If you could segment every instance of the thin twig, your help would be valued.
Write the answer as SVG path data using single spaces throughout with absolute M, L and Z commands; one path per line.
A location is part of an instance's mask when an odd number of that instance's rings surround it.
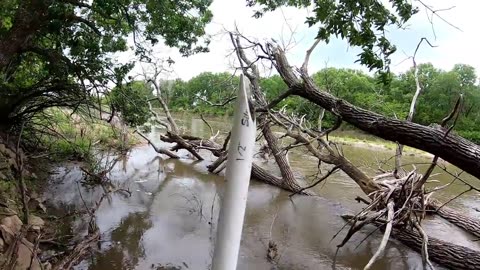
M 433 9 L 422 1 L 423 0 L 416 0 L 420 3 L 428 10 L 432 13 L 432 17 L 434 15 L 438 17 L 441 20 L 457 30 L 461 32 L 463 32 L 460 28 L 451 23 L 438 14 L 438 12 L 443 11 L 450 10 L 454 8 L 454 6 L 449 8 L 440 9 L 436 10 Z
M 203 116 L 203 114 L 200 114 L 200 117 L 203 122 L 207 125 L 210 131 L 211 137 L 215 136 L 214 135 L 214 132 L 212 126 L 207 122 Z
M 315 186 L 320 183 L 326 179 L 331 175 L 336 172 L 337 172 L 340 167 L 340 166 L 336 165 L 338 166 L 333 167 L 330 171 L 319 179 L 314 183 L 306 187 L 304 187 L 293 193 L 288 196 L 291 197 L 297 194 L 301 193 L 307 189 L 309 189 Z
M 213 103 L 204 98 L 200 96 L 197 97 L 197 98 L 213 107 L 222 107 L 233 101 L 238 97 L 235 96 L 231 97 L 221 103 Z
M 425 270 L 427 265 L 433 270 L 435 269 L 431 263 L 429 259 L 428 250 L 428 236 L 420 225 L 416 220 L 414 223 L 413 221 L 414 226 L 418 231 L 422 237 L 423 241 L 422 242 L 422 262 Z
M 301 72 L 308 74 L 308 64 L 310 57 L 311 53 L 313 52 L 315 48 L 319 43 L 321 39 L 319 38 L 317 38 L 311 47 L 307 50 L 304 61 L 301 67 Z
M 391 232 L 392 228 L 392 224 L 394 213 L 394 203 L 391 199 L 387 205 L 388 212 L 387 219 L 387 223 L 383 237 L 381 242 L 376 252 L 365 267 L 364 270 L 367 270 L 371 268 L 371 267 L 379 257 L 384 251 L 386 247 L 386 245 L 390 237 Z

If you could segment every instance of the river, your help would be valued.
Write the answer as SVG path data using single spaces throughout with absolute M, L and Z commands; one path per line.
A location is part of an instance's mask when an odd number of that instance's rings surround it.
M 112 194 L 108 200 L 104 200 L 97 212 L 97 222 L 102 234 L 100 250 L 78 265 L 77 269 L 101 270 L 111 269 L 209 269 L 213 252 L 213 245 L 220 202 L 218 195 L 224 184 L 223 176 L 211 175 L 205 168 L 215 157 L 203 151 L 204 161 L 192 161 L 186 152 L 180 151 L 181 160 L 163 159 L 149 145 L 142 145 L 130 151 L 126 157 L 116 164 L 110 176 L 116 186 L 128 189 L 133 193 L 130 197 L 120 193 Z M 341 241 L 346 232 L 341 232 L 337 238 L 331 239 L 345 224 L 340 215 L 356 213 L 362 206 L 353 199 L 363 193 L 344 173 L 336 173 L 325 182 L 312 189 L 319 196 L 300 196 L 288 197 L 289 193 L 253 180 L 250 185 L 238 269 L 331 269 L 337 246 Z M 66 211 L 84 208 L 84 202 L 98 201 L 103 192 L 100 188 L 91 190 L 86 189 L 77 183 L 83 177 L 78 164 L 70 163 L 55 169 L 45 195 L 51 204 Z M 374 228 L 367 227 L 351 239 L 338 253 L 336 260 L 336 269 L 362 269 L 376 250 L 382 235 L 378 231 L 366 240 L 361 242 Z M 389 242 L 385 254 L 371 269 L 421 269 L 421 258 L 418 253 L 394 240 Z M 424 224 L 429 235 L 480 250 L 480 246 L 472 237 L 439 218 L 428 218 Z M 371 173 L 379 160 L 388 159 L 394 152 L 378 148 L 359 147 L 343 145 L 344 153 L 352 161 Z M 290 163 L 295 170 L 304 175 L 316 174 L 317 166 L 315 160 L 302 152 L 294 152 L 289 155 Z M 480 205 L 478 194 L 468 193 L 451 202 L 451 206 L 461 209 L 467 214 L 480 217 Z M 194 117 L 184 116 L 181 124 L 194 135 L 210 137 L 210 130 L 201 120 Z M 446 201 L 468 188 L 457 181 L 447 189 L 436 194 L 435 198 Z M 270 239 L 278 245 L 278 258 L 274 263 L 266 259 L 267 247 Z M 225 118 L 213 118 L 209 120 L 214 130 L 226 131 L 229 127 L 229 120 Z M 423 155 L 405 156 L 404 163 L 426 163 L 431 159 Z M 159 140 L 160 129 L 154 127 L 149 136 L 157 145 L 166 145 Z M 86 232 L 87 223 L 79 219 L 75 224 L 75 231 L 79 233 Z M 435 177 L 442 184 L 451 181 L 452 177 L 442 174 Z M 258 161 L 263 166 L 274 170 L 271 162 Z M 423 171 L 426 165 L 419 164 L 418 168 Z M 328 165 L 322 165 L 323 172 L 328 169 Z M 471 177 L 461 175 L 469 181 Z

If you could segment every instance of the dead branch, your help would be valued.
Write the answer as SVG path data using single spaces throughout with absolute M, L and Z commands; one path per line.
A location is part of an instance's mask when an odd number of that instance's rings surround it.
M 301 72 L 307 74 L 308 74 L 308 64 L 310 57 L 311 53 L 313 52 L 315 48 L 319 43 L 321 39 L 319 38 L 317 38 L 311 47 L 307 50 L 304 61 L 301 68 Z
M 221 149 L 223 150 L 221 151 L 226 151 L 227 149 L 228 144 L 231 136 L 231 132 L 228 132 L 228 134 L 224 141 L 224 142 Z
M 370 269 L 371 267 L 384 251 L 386 247 L 386 245 L 390 237 L 391 232 L 392 228 L 392 224 L 394 215 L 394 203 L 393 201 L 389 201 L 387 205 L 388 212 L 387 219 L 387 223 L 385 231 L 381 242 L 376 252 L 371 258 L 368 263 L 364 268 L 366 270 Z
M 442 121 L 440 127 L 444 128 L 448 122 L 449 121 L 455 116 L 455 118 L 454 122 L 450 127 L 445 133 L 444 137 L 447 137 L 449 132 L 452 130 L 455 125 L 457 120 L 460 113 L 460 110 L 463 99 L 463 95 L 461 94 L 457 100 L 452 110 Z M 438 159 L 438 155 L 435 155 L 433 159 L 431 164 L 424 175 L 422 179 L 418 184 L 419 185 L 415 188 L 421 188 L 426 182 L 430 175 L 433 171 L 437 164 Z
M 166 123 L 160 120 L 160 118 L 158 114 L 153 108 L 150 101 L 148 101 L 149 109 L 150 113 L 154 116 L 154 121 L 158 124 L 165 127 L 167 130 L 171 130 L 170 126 Z
M 227 158 L 227 154 L 224 154 L 216 159 L 213 163 L 207 166 L 208 171 L 214 173 L 218 173 L 222 170 L 215 170 L 218 168 L 225 162 Z
M 460 94 L 454 106 L 454 107 L 449 115 L 443 119 L 441 123 L 441 127 L 445 127 L 448 121 L 450 121 L 454 116 L 455 118 L 455 120 L 445 133 L 444 137 L 448 136 L 449 132 L 453 129 L 459 116 L 461 107 L 462 107 L 463 103 L 463 94 Z
M 168 141 L 177 143 L 177 145 L 172 148 L 171 151 L 176 151 L 180 149 L 185 149 L 189 152 L 196 158 L 199 160 L 203 160 L 203 157 L 199 155 L 195 149 L 196 147 L 190 143 L 181 136 L 175 133 L 169 132 L 167 132 L 166 136 L 161 136 L 161 137 L 163 141 L 167 141 L 166 138 L 169 138 Z M 199 144 L 197 147 L 200 146 Z
M 307 189 L 309 189 L 317 185 L 326 179 L 331 175 L 338 171 L 338 169 L 341 167 L 339 166 L 335 166 L 330 170 L 323 176 L 314 183 L 306 187 L 302 188 L 296 192 L 289 195 L 291 197 L 297 194 L 302 192 Z
M 97 231 L 91 234 L 87 235 L 87 237 L 78 244 L 75 247 L 70 253 L 69 255 L 64 258 L 52 268 L 54 270 L 71 269 L 82 257 L 87 251 L 90 248 L 95 244 L 96 244 L 98 240 L 100 237 L 100 233 L 97 229 Z
M 371 202 L 366 199 L 363 198 L 359 196 L 358 195 L 355 199 L 358 203 L 362 202 L 367 205 L 369 205 Z
M 259 108 L 255 110 L 258 112 L 266 112 L 270 109 L 273 109 L 275 106 L 288 97 L 292 95 L 293 91 L 290 89 L 288 89 L 268 104 L 266 108 Z
M 275 114 L 270 114 L 272 120 L 274 121 L 286 130 L 286 134 L 297 142 L 303 144 L 310 153 L 320 161 L 337 166 L 357 183 L 367 195 L 374 191 L 378 190 L 378 187 L 376 183 L 364 173 L 355 166 L 338 151 L 333 150 L 328 143 L 323 140 L 323 138 L 315 136 L 318 135 L 309 129 L 304 128 L 295 121 L 287 117 L 281 113 L 277 113 Z M 312 144 L 312 140 L 315 140 L 327 150 L 327 153 L 323 153 L 316 147 Z M 293 132 L 289 126 L 281 121 L 280 119 L 284 120 L 288 123 L 296 127 L 297 132 Z M 308 135 L 313 136 L 313 138 L 311 139 L 306 137 Z
M 416 56 L 419 49 L 421 45 L 424 41 L 432 48 L 437 46 L 432 45 L 427 38 L 423 37 L 419 41 L 412 57 L 411 56 L 414 70 L 414 75 L 416 90 L 411 102 L 409 112 L 406 121 L 411 122 L 413 119 L 416 110 L 417 102 L 418 98 L 422 91 L 422 89 L 419 78 L 419 70 L 416 61 Z M 398 173 L 401 167 L 401 161 L 403 149 L 403 145 L 398 143 L 397 144 L 397 148 L 395 160 L 395 173 Z
M 156 58 L 155 57 L 154 61 L 150 61 L 146 63 L 140 60 L 141 64 L 142 63 L 148 64 L 151 72 L 147 71 L 142 64 L 143 75 L 141 74 L 146 82 L 152 85 L 156 93 L 156 98 L 148 100 L 151 109 L 150 101 L 157 100 L 160 104 L 166 116 L 170 126 L 167 126 L 167 130 L 177 133 L 179 132 L 178 126 L 176 125 L 175 121 L 172 116 L 166 103 L 162 96 L 162 90 L 159 85 L 160 74 L 167 72 L 172 72 L 164 67 L 165 60 Z M 156 121 L 164 125 L 158 118 L 158 114 L 154 113 Z
M 214 133 L 212 126 L 207 122 L 203 116 L 203 114 L 200 114 L 201 119 L 208 127 L 210 131 L 211 137 L 208 139 L 214 141 L 216 138 L 220 133 L 220 131 L 216 131 L 218 132 L 215 134 Z
M 434 15 L 444 22 L 457 30 L 461 32 L 463 32 L 460 28 L 451 23 L 447 20 L 438 14 L 439 12 L 444 11 L 450 10 L 454 8 L 454 6 L 449 8 L 443 9 L 434 9 L 430 6 L 425 3 L 421 0 L 417 0 L 419 3 L 432 13 L 432 17 Z
M 428 250 L 428 236 L 418 222 L 414 222 L 414 226 L 422 237 L 422 249 L 421 249 L 423 268 L 426 269 L 427 265 L 433 270 L 434 268 L 429 259 Z
M 154 145 L 152 141 L 149 139 L 143 134 L 140 131 L 136 130 L 133 132 L 138 134 L 143 138 L 153 147 L 156 152 L 160 154 L 164 154 L 170 157 L 170 158 L 179 159 L 179 156 L 166 149 L 162 148 L 160 148 Z
M 270 127 L 270 124 L 268 120 L 268 116 L 264 114 L 257 115 L 257 122 L 266 141 L 280 170 L 285 186 L 289 187 L 291 190 L 296 191 L 301 188 L 298 184 L 294 176 L 293 172 L 285 155 L 278 146 L 277 141 Z M 241 35 L 237 33 L 235 39 L 232 32 L 230 33 L 230 37 L 238 58 L 242 67 L 243 72 L 250 82 L 253 95 L 255 98 L 255 104 L 251 104 L 256 108 L 263 108 L 267 107 L 267 104 L 264 93 L 261 92 L 259 84 L 259 73 L 257 67 L 248 59 L 240 42 Z
M 161 105 L 163 110 L 166 115 L 167 119 L 170 124 L 171 131 L 177 133 L 179 132 L 178 126 L 177 126 L 175 121 L 171 115 L 171 114 L 167 105 L 163 99 L 160 94 L 160 90 L 156 82 L 153 83 L 153 84 L 157 90 L 157 95 L 156 100 L 158 100 Z M 158 119 L 158 115 L 156 118 Z
M 213 107 L 222 107 L 233 101 L 237 98 L 236 96 L 232 97 L 229 98 L 221 103 L 213 103 L 204 98 L 200 96 L 197 97 L 197 98 Z

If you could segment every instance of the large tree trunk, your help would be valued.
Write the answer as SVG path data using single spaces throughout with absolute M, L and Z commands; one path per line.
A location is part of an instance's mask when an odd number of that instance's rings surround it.
M 378 137 L 422 150 L 438 156 L 465 171 L 480 179 L 480 146 L 450 132 L 446 137 L 445 131 L 437 128 L 425 126 L 411 122 L 390 118 L 355 106 L 324 91 L 320 91 L 308 74 L 302 74 L 302 81 L 293 73 L 283 52 L 281 49 L 277 49 L 274 55 L 276 67 L 281 76 L 290 89 L 293 95 L 297 95 L 305 98 L 332 113 L 338 115 L 345 121 L 362 130 Z
M 282 153 L 277 143 L 278 139 L 274 136 L 271 130 L 270 125 L 265 118 L 265 116 L 259 116 L 259 126 L 263 125 L 262 130 L 264 137 L 267 142 L 270 149 L 279 168 L 284 182 L 283 187 L 295 192 L 299 191 L 302 188 L 298 185 L 292 170 L 286 158 L 286 154 Z
M 480 179 L 480 147 L 472 142 L 451 133 L 446 136 L 444 130 L 434 128 L 421 125 L 411 122 L 394 119 L 362 109 L 342 100 L 336 98 L 325 92 L 320 91 L 314 88 L 305 86 L 293 93 L 306 98 L 330 111 L 334 111 L 341 116 L 343 120 L 366 132 L 384 139 L 417 148 L 438 156 L 456 166 L 462 169 Z

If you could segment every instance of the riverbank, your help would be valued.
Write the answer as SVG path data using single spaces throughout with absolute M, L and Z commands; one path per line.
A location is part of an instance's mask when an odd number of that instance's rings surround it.
M 32 270 L 49 269 L 62 269 L 71 262 L 77 261 L 87 249 L 89 245 L 84 242 L 84 236 L 93 239 L 99 238 L 99 230 L 94 226 L 82 234 L 74 227 L 80 217 L 94 221 L 94 214 L 98 201 L 86 202 L 81 198 L 85 205 L 80 211 L 69 211 L 65 207 L 52 205 L 43 194 L 48 186 L 52 173 L 52 169 L 65 162 L 77 162 L 82 169 L 80 177 L 102 175 L 105 166 L 96 154 L 97 150 L 105 149 L 114 150 L 115 155 L 124 153 L 133 147 L 144 142 L 130 129 L 122 125 L 82 117 L 60 109 L 50 110 L 47 119 L 39 119 L 36 128 L 43 128 L 42 132 L 31 132 L 30 127 L 24 129 L 22 139 L 6 134 L 0 134 L 0 269 Z
M 221 176 L 209 174 L 205 168 L 211 160 L 195 162 L 188 159 L 162 159 L 148 144 L 140 143 L 124 156 L 121 151 L 96 157 L 97 162 L 91 168 L 93 183 L 103 182 L 103 175 L 107 175 L 108 185 L 85 185 L 85 162 L 67 162 L 54 169 L 44 198 L 40 201 L 47 209 L 45 214 L 41 208 L 32 213 L 45 222 L 40 231 L 43 236 L 48 235 L 48 239 L 38 238 L 55 242 L 48 245 L 44 243 L 38 245 L 39 258 L 46 268 L 50 265 L 57 265 L 73 247 L 77 247 L 83 236 L 96 237 L 102 236 L 101 246 L 93 248 L 92 260 L 84 261 L 81 268 L 98 270 L 108 268 L 113 264 L 119 265 L 118 269 L 140 268 L 155 265 L 193 266 L 204 265 L 212 246 L 210 241 L 214 228 L 218 209 L 217 194 L 222 187 L 224 180 Z M 312 214 L 335 216 L 337 201 L 349 209 L 356 209 L 360 206 L 352 201 L 359 191 L 358 186 L 339 172 L 328 179 L 328 183 L 311 189 L 324 200 L 336 201 L 327 207 L 319 207 L 323 202 L 314 203 L 316 199 L 297 197 L 296 202 L 302 209 L 294 210 L 290 208 L 288 193 L 253 181 L 249 195 L 250 209 L 246 219 L 246 249 L 255 250 L 255 254 L 263 254 L 264 250 L 260 244 L 255 233 L 261 228 L 264 237 L 272 239 L 272 220 L 281 210 L 286 220 L 274 221 L 289 229 L 298 239 L 287 244 L 296 246 L 304 253 L 319 246 L 309 246 L 308 237 L 312 229 L 332 235 L 344 225 L 342 219 L 335 219 L 331 228 L 322 228 L 330 224 L 317 222 L 315 228 L 310 228 Z M 394 155 L 395 145 L 373 140 L 358 132 L 355 137 L 344 131 L 334 133 L 329 139 L 344 145 L 349 157 L 360 165 L 377 162 L 376 158 Z M 194 116 L 181 118 L 181 129 L 201 137 L 210 137 L 210 130 L 204 122 Z M 291 165 L 303 175 L 317 174 L 318 165 L 298 151 L 290 156 Z M 315 269 L 315 265 L 329 266 L 331 262 L 319 262 L 315 256 L 292 254 L 283 256 L 285 268 L 302 261 L 305 269 Z M 370 249 L 358 254 L 358 260 L 351 260 L 348 255 L 338 260 L 344 264 L 363 265 L 363 260 L 370 257 Z M 229 131 L 229 121 L 223 118 L 215 119 L 206 118 L 214 130 Z M 156 146 L 169 146 L 159 139 L 163 129 L 153 127 L 150 133 L 144 132 Z M 245 261 L 240 263 L 251 268 L 264 268 L 271 264 L 261 256 L 255 262 Z M 330 260 L 335 252 L 329 242 L 322 242 L 320 253 Z M 203 248 L 205 252 L 196 257 L 191 257 L 187 251 L 190 246 Z M 99 132 L 105 127 L 88 130 L 89 136 L 101 136 L 90 132 Z M 25 235 L 26 240 L 35 247 L 35 237 Z M 410 151 L 406 149 L 405 162 L 413 161 Z M 22 218 L 21 208 L 14 220 L 18 225 Z M 277 168 L 266 161 L 265 166 L 273 172 Z M 300 229 L 290 222 L 302 219 Z M 287 238 L 289 234 L 283 235 L 281 229 L 277 229 L 276 235 Z M 23 221 L 18 227 L 27 228 L 32 226 Z M 385 262 L 385 269 L 398 266 Z M 268 209 L 270 216 L 264 217 L 263 209 Z M 288 248 L 277 239 L 280 249 Z M 81 134 L 73 133 L 71 138 L 78 138 Z M 114 138 L 107 137 L 107 141 L 114 142 Z M 164 254 L 156 255 L 161 248 Z M 329 169 L 323 164 L 322 170 Z M 172 249 L 182 250 L 175 253 Z
M 210 264 L 220 203 L 218 194 L 224 187 L 224 177 L 208 173 L 206 167 L 212 160 L 196 161 L 187 158 L 179 159 L 163 159 L 148 145 L 133 148 L 126 158 L 114 166 L 112 180 L 120 187 L 128 187 L 132 195 L 114 194 L 98 208 L 96 221 L 102 236 L 101 247 L 93 252 L 90 258 L 82 262 L 78 268 L 92 270 L 117 269 L 208 269 Z M 283 269 L 322 269 L 330 268 L 335 257 L 338 268 L 356 269 L 361 265 L 365 265 L 378 245 L 381 235 L 374 234 L 354 249 L 370 232 L 365 230 L 347 246 L 336 253 L 336 247 L 343 234 L 331 242 L 331 238 L 345 225 L 339 214 L 347 212 L 354 213 L 363 206 L 353 200 L 361 192 L 356 184 L 342 173 L 333 174 L 326 182 L 312 189 L 318 196 L 301 196 L 289 197 L 290 193 L 253 180 L 249 190 L 239 261 L 239 269 L 269 269 L 276 266 Z M 48 191 L 48 200 L 55 204 L 73 209 L 84 209 L 79 193 L 87 201 L 97 201 L 101 196 L 103 190 L 89 190 L 84 186 L 77 187 L 75 183 L 83 178 L 77 163 L 57 169 L 55 177 L 59 182 Z M 394 241 L 390 241 L 384 258 L 379 261 L 376 269 L 412 269 L 422 267 L 421 255 Z M 433 232 L 436 237 L 464 245 L 473 245 L 467 235 L 439 219 L 426 219 L 425 223 L 429 233 Z M 316 172 L 318 164 L 304 155 L 292 153 L 289 157 L 292 166 L 305 176 Z M 374 163 L 378 151 L 367 148 L 345 147 L 349 157 L 359 157 L 366 163 Z M 280 255 L 278 261 L 269 261 L 265 255 L 270 240 L 276 244 Z M 160 130 L 152 129 L 151 133 L 144 134 L 157 146 L 168 146 L 159 139 Z M 463 196 L 458 200 L 463 204 L 478 204 L 474 196 Z M 266 161 L 263 166 L 272 171 L 276 170 L 275 164 Z M 456 190 L 449 190 L 443 199 L 456 195 Z M 446 177 L 440 177 L 441 185 L 451 180 Z M 325 164 L 321 164 L 323 172 L 330 168 Z M 406 156 L 404 162 L 411 162 L 413 158 Z M 205 128 L 203 137 L 210 132 Z
M 397 144 L 388 141 L 371 139 L 363 139 L 345 136 L 330 136 L 329 139 L 334 142 L 344 145 L 371 149 L 374 150 L 391 151 L 394 155 L 397 148 Z M 403 155 L 429 157 L 433 157 L 433 155 L 429 153 L 410 147 L 404 145 L 403 151 Z

